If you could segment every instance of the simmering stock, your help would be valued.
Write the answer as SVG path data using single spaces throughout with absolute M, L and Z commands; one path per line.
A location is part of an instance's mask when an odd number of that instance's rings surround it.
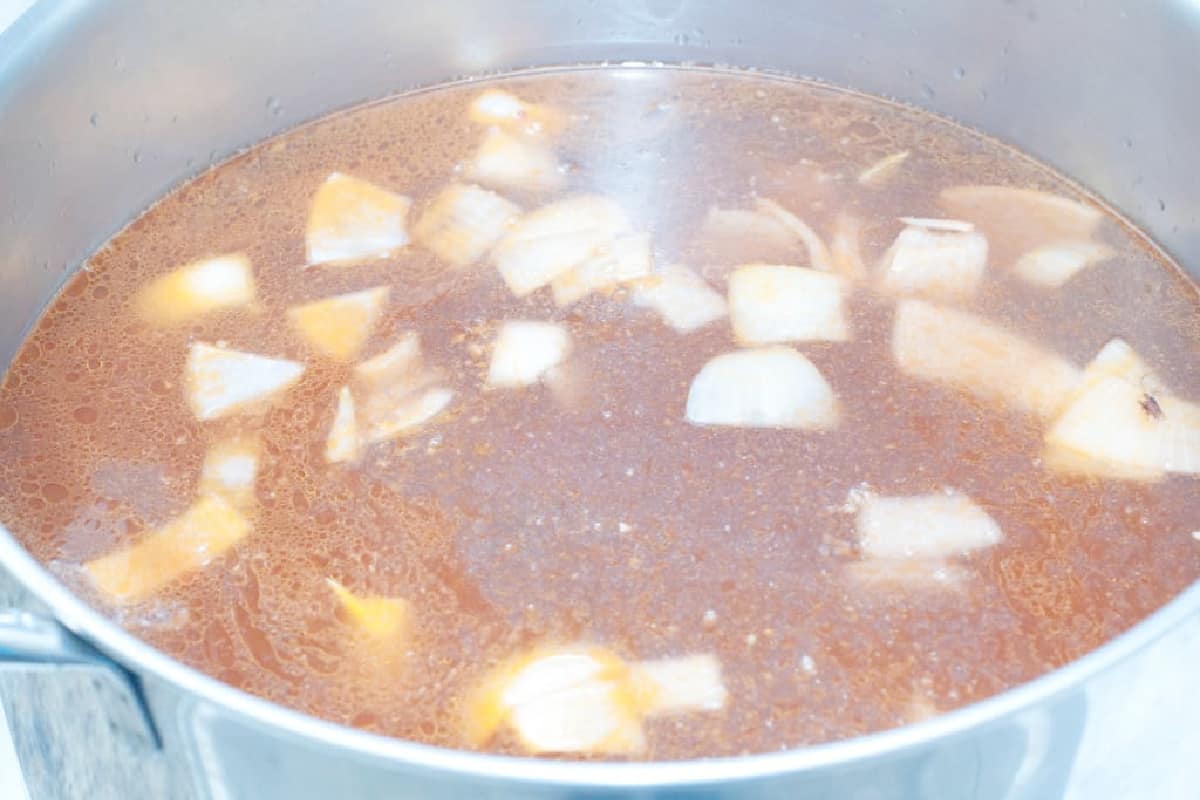
M 0 399 L 0 519 L 59 576 L 149 643 L 215 677 L 277 702 L 358 727 L 439 745 L 578 757 L 681 758 L 777 750 L 896 726 L 989 696 L 1078 657 L 1146 616 L 1199 576 L 1200 337 L 1195 286 L 1126 225 L 1053 173 L 995 142 L 911 109 L 806 83 L 699 69 L 598 68 L 536 73 L 440 88 L 340 113 L 265 143 L 176 189 L 101 249 L 48 307 L 7 374 Z

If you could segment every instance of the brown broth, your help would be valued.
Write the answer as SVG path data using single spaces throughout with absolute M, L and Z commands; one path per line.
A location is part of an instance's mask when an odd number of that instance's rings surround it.
M 705 360 L 734 346 L 726 322 L 678 336 L 648 311 L 599 295 L 560 311 L 543 292 L 515 300 L 488 264 L 454 273 L 420 248 L 358 267 L 303 269 L 305 216 L 314 188 L 337 169 L 428 202 L 477 144 L 481 133 L 464 112 L 483 82 L 400 97 L 322 119 L 250 150 L 173 191 L 100 250 L 47 309 L 7 374 L 0 399 L 0 520 L 79 592 L 90 592 L 78 564 L 136 540 L 190 503 L 206 445 L 236 429 L 261 430 L 266 446 L 255 529 L 235 550 L 144 604 L 109 611 L 126 627 L 175 658 L 255 694 L 326 718 L 400 737 L 460 748 L 462 695 L 497 661 L 539 641 L 593 640 L 633 659 L 711 651 L 721 659 L 731 700 L 722 712 L 650 721 L 648 758 L 668 759 L 778 750 L 888 728 L 992 695 L 1078 657 L 1140 620 L 1200 576 L 1200 547 L 1189 534 L 1200 524 L 1194 478 L 1175 476 L 1153 485 L 1068 477 L 1038 468 L 1042 427 L 1031 419 L 898 374 L 889 354 L 892 303 L 862 290 L 850 302 L 855 342 L 800 344 L 843 399 L 843 423 L 829 433 L 693 427 L 682 416 L 689 383 Z M 957 183 L 1006 183 L 1087 199 L 1056 174 L 989 139 L 918 111 L 803 82 L 701 70 L 614 68 L 530 74 L 496 80 L 515 94 L 580 115 L 560 142 L 571 188 L 613 195 L 654 238 L 657 261 L 712 267 L 693 239 L 709 206 L 746 207 L 755 195 L 774 198 L 823 231 L 845 209 L 867 219 L 867 258 L 876 259 L 899 229 L 896 215 L 939 216 L 936 192 Z M 1115 216 L 1100 233 L 1118 255 L 1053 291 L 1028 288 L 995 267 L 971 308 L 1084 364 L 1112 335 L 1124 336 L 1182 397 L 1200 398 L 1200 338 L 1196 287 Z M 325 464 L 322 449 L 336 394 L 349 369 L 311 358 L 281 320 L 289 304 L 380 284 L 394 286 L 385 319 L 367 349 L 374 354 L 406 330 L 419 330 L 427 360 L 446 369 L 458 396 L 450 412 L 401 442 L 374 447 L 356 468 Z M 971 576 L 962 590 L 869 590 L 846 577 L 855 550 L 854 517 L 843 510 L 848 490 L 865 483 L 887 494 L 919 494 L 950 485 L 971 496 L 1001 524 L 1005 541 L 961 560 Z M 196 339 L 309 363 L 287 403 L 260 417 L 198 423 L 182 400 L 181 376 L 187 345 Z M 261 309 L 211 315 L 181 329 L 152 329 L 131 314 L 130 298 L 148 279 L 200 256 L 236 251 L 252 258 Z M 576 341 L 571 370 L 581 390 L 567 403 L 544 385 L 513 392 L 481 392 L 488 342 L 505 318 L 562 320 Z M 363 591 L 406 597 L 416 608 L 416 628 L 404 652 L 386 653 L 355 636 L 323 583 L 327 575 Z M 901 149 L 913 153 L 886 188 L 867 190 L 853 180 L 866 165 Z M 511 193 L 526 208 L 550 198 Z M 503 736 L 493 749 L 519 750 Z

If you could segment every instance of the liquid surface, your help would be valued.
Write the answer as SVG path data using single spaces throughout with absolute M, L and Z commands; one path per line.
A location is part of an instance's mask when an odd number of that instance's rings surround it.
M 36 556 L 149 643 L 215 677 L 287 706 L 388 735 L 462 748 L 463 699 L 495 663 L 542 642 L 596 641 L 627 658 L 649 659 L 701 652 L 719 657 L 729 700 L 720 711 L 648 720 L 645 758 L 669 759 L 779 750 L 889 728 L 998 693 L 1078 657 L 1147 616 L 1200 575 L 1200 510 L 1194 477 L 1174 475 L 1153 483 L 1071 476 L 1041 468 L 1043 424 L 1033 417 L 897 371 L 889 349 L 894 299 L 863 289 L 848 296 L 853 341 L 796 344 L 836 390 L 843 411 L 837 429 L 818 432 L 695 426 L 684 419 L 689 384 L 706 360 L 736 347 L 726 320 L 681 336 L 648 310 L 603 293 L 559 309 L 545 291 L 514 298 L 488 260 L 454 271 L 421 247 L 349 267 L 305 267 L 304 227 L 315 188 L 339 170 L 414 198 L 414 213 L 450 181 L 481 140 L 466 110 L 485 84 L 469 84 L 399 98 L 326 118 L 254 149 L 175 190 L 98 252 L 46 311 L 7 375 L 0 398 L 0 518 Z M 1089 201 L 1051 172 L 987 139 L 915 111 L 809 84 L 724 73 L 661 69 L 600 69 L 519 76 L 494 82 L 526 100 L 556 106 L 572 118 L 555 147 L 568 169 L 564 191 L 505 191 L 525 209 L 584 190 L 618 199 L 638 228 L 652 232 L 656 264 L 688 263 L 723 291 L 722 271 L 749 260 L 806 265 L 805 251 L 722 254 L 697 238 L 710 207 L 745 208 L 767 196 L 825 232 L 842 212 L 865 219 L 863 250 L 874 264 L 901 229 L 896 216 L 939 217 L 938 191 L 957 184 L 1011 184 Z M 992 265 L 981 291 L 962 306 L 1084 365 L 1113 336 L 1123 336 L 1181 398 L 1200 398 L 1200 338 L 1195 287 L 1113 217 L 1096 234 L 1116 255 L 1052 291 L 1026 285 Z M 370 447 L 358 465 L 326 464 L 323 451 L 338 392 L 353 366 L 315 358 L 283 320 L 292 304 L 386 284 L 391 298 L 364 352 L 374 354 L 411 330 L 456 395 L 447 412 L 402 439 Z M 191 504 L 206 447 L 239 430 L 259 431 L 265 445 L 253 531 L 226 554 L 138 604 L 112 605 L 92 589 L 79 564 L 137 541 Z M 952 487 L 974 499 L 1003 529 L 1004 541 L 953 561 L 964 577 L 955 589 L 877 585 L 854 578 L 857 538 L 846 495 L 862 485 L 886 495 L 918 495 Z M 200 423 L 183 400 L 184 359 L 196 340 L 306 363 L 307 371 L 285 400 L 263 415 Z M 149 280 L 197 257 L 233 252 L 249 256 L 259 291 L 255 308 L 203 316 L 180 327 L 153 327 L 133 314 L 132 299 Z M 558 320 L 571 333 L 570 392 L 545 382 L 516 391 L 483 390 L 488 347 L 504 319 Z M 392 653 L 361 637 L 324 583 L 328 577 L 367 593 L 405 598 L 413 609 L 411 633 Z M 889 180 L 866 187 L 856 177 L 883 156 L 911 153 Z M 505 753 L 522 749 L 504 732 L 483 745 Z

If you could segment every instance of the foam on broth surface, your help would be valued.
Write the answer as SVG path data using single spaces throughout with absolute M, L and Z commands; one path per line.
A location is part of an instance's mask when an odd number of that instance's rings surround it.
M 515 298 L 488 260 L 455 269 L 417 245 L 363 264 L 305 268 L 305 224 L 314 191 L 336 170 L 413 198 L 415 214 L 462 172 L 483 135 L 466 107 L 488 85 L 561 110 L 571 120 L 555 141 L 566 190 L 501 190 L 527 210 L 569 193 L 597 192 L 620 201 L 637 229 L 651 232 L 656 263 L 687 263 L 724 294 L 723 274 L 746 261 L 809 265 L 804 246 L 757 239 L 727 253 L 697 239 L 710 207 L 751 208 L 756 197 L 771 198 L 823 232 L 844 212 L 864 220 L 863 249 L 872 267 L 901 229 L 897 216 L 942 217 L 937 193 L 956 184 L 1011 184 L 1089 201 L 1050 171 L 991 141 L 920 112 L 801 82 L 701 70 L 611 68 L 531 74 L 419 93 L 334 115 L 259 146 L 172 192 L 99 251 L 47 309 L 6 376 L 0 400 L 0 517 L 31 551 L 82 592 L 92 591 L 78 565 L 140 539 L 191 504 L 206 448 L 235 434 L 259 432 L 262 444 L 253 531 L 226 553 L 142 603 L 110 608 L 124 626 L 186 663 L 271 700 L 374 731 L 452 747 L 465 746 L 463 700 L 493 664 L 546 642 L 594 641 L 631 660 L 710 652 L 720 659 L 729 700 L 720 711 L 647 721 L 644 757 L 667 759 L 777 750 L 888 728 L 1000 692 L 1075 658 L 1129 627 L 1200 576 L 1200 511 L 1192 475 L 1150 483 L 1071 476 L 1042 468 L 1044 425 L 1034 417 L 899 373 L 889 351 L 895 301 L 885 293 L 856 289 L 845 302 L 853 339 L 796 345 L 838 392 L 841 418 L 832 431 L 691 426 L 683 414 L 691 380 L 709 359 L 736 347 L 727 319 L 680 335 L 643 307 L 600 293 L 560 309 L 546 290 Z M 992 239 L 987 279 L 964 307 L 1084 365 L 1114 335 L 1126 339 L 1181 398 L 1200 398 L 1200 329 L 1195 286 L 1115 218 L 1105 218 L 1096 237 L 1115 254 L 1053 290 L 1023 283 L 1002 267 L 1016 256 L 1005 242 Z M 316 357 L 285 320 L 289 306 L 383 285 L 392 289 L 364 353 L 373 356 L 411 330 L 455 397 L 445 414 L 397 441 L 371 446 L 353 466 L 325 462 L 327 428 L 354 365 Z M 970 497 L 1004 529 L 1002 542 L 958 558 L 956 588 L 877 584 L 856 576 L 855 518 L 846 495 L 859 486 L 887 495 L 921 495 L 952 487 Z M 183 398 L 184 359 L 196 340 L 305 363 L 306 369 L 286 398 L 262 415 L 197 422 Z M 239 252 L 250 258 L 258 291 L 254 304 L 166 328 L 141 321 L 133 297 L 153 278 L 200 257 Z M 564 378 L 510 391 L 486 388 L 489 348 L 503 320 L 554 320 L 571 336 Z M 400 646 L 384 645 L 357 630 L 325 579 L 368 593 L 406 599 L 412 628 Z M 485 746 L 520 753 L 509 732 Z

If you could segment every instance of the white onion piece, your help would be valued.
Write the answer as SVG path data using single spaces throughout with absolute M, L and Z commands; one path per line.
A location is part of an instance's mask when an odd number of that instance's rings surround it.
M 358 628 L 372 639 L 378 641 L 405 641 L 414 616 L 412 605 L 403 598 L 392 596 L 354 593 L 335 579 L 327 577 L 326 584 L 332 591 L 345 613 Z
M 1172 472 L 1195 474 L 1200 471 L 1200 407 L 1168 395 L 1156 395 L 1146 392 L 1142 387 L 1116 377 L 1105 377 L 1088 388 L 1066 408 L 1045 436 L 1048 447 L 1065 455 L 1083 456 L 1095 463 L 1094 474 L 1107 474 L 1117 477 L 1150 477 L 1153 473 Z M 1061 458 L 1056 462 L 1059 468 L 1066 467 L 1067 461 Z
M 469 108 L 469 119 L 479 124 L 504 127 L 509 130 L 533 136 L 559 132 L 565 123 L 563 114 L 552 107 L 526 102 L 508 92 L 497 89 L 489 89 L 477 96 Z
M 1200 472 L 1200 406 L 1177 398 L 1165 389 L 1141 358 L 1122 340 L 1116 339 L 1109 342 L 1085 370 L 1080 389 L 1046 433 L 1047 465 L 1056 469 L 1125 479 L 1154 480 L 1169 472 L 1193 474 Z
M 828 429 L 836 426 L 839 416 L 837 401 L 829 384 L 809 360 L 790 347 L 776 346 L 732 352 L 715 357 L 706 363 L 693 380 L 688 395 L 686 417 L 693 424 L 765 428 Z
M 436 417 L 448 406 L 454 395 L 452 390 L 442 387 L 436 387 L 398 398 L 389 394 L 368 399 L 368 422 L 362 438 L 365 442 L 371 444 L 398 437 L 410 432 Z
M 792 266 L 752 264 L 739 267 L 730 275 L 728 301 L 733 331 L 739 342 L 747 344 L 763 344 L 796 341 L 848 341 L 851 336 L 843 308 L 846 283 L 840 275 Z
M 511 291 L 518 297 L 522 297 L 550 283 L 559 276 L 571 270 L 573 266 L 602 253 L 611 241 L 610 237 L 598 230 L 587 230 L 544 237 L 497 249 L 495 257 L 502 276 Z
M 340 173 L 331 173 L 313 196 L 306 234 L 307 264 L 343 263 L 389 256 L 409 243 L 406 223 L 411 202 L 409 198 L 386 190 L 367 181 Z
M 511 708 L 510 722 L 523 744 L 531 753 L 551 753 L 637 754 L 645 749 L 645 737 L 640 721 L 628 711 L 620 686 L 611 683 L 589 682 L 530 700 Z
M 855 582 L 874 589 L 893 589 L 908 592 L 923 589 L 956 589 L 967 581 L 970 572 L 962 566 L 938 559 L 894 559 L 866 558 L 846 564 L 846 574 Z
M 552 150 L 539 142 L 509 134 L 497 128 L 492 128 L 487 134 L 471 160 L 466 166 L 466 174 L 471 179 L 490 186 L 541 191 L 552 191 L 561 188 L 565 181 L 565 172 Z
M 988 250 L 987 240 L 981 233 L 929 229 L 924 227 L 909 226 L 903 229 L 883 258 L 880 268 L 880 286 L 884 291 L 895 294 L 918 294 L 935 298 L 960 299 L 972 296 L 981 284 L 987 264 Z
M 513 674 L 500 695 L 502 701 L 506 706 L 513 707 L 526 703 L 543 695 L 552 694 L 594 681 L 606 681 L 619 674 L 623 669 L 618 658 L 602 649 L 585 645 L 573 645 L 532 658 Z
M 909 702 L 905 713 L 909 723 L 917 723 L 939 715 L 943 713 L 932 699 L 915 690 Z
M 859 495 L 856 523 L 859 547 L 865 556 L 878 559 L 940 559 L 992 546 L 1004 538 L 1000 527 L 986 512 L 964 495 L 953 491 L 915 496 L 883 497 L 868 493 Z
M 482 258 L 503 235 L 520 213 L 520 207 L 496 193 L 471 184 L 452 184 L 437 196 L 415 225 L 413 231 L 414 239 L 443 260 L 458 268 L 467 266 Z
M 692 712 L 721 710 L 729 697 L 722 678 L 721 664 L 710 653 L 682 657 L 638 662 L 630 664 L 630 678 L 637 694 L 639 708 L 645 714 L 651 716 Z
M 207 421 L 237 413 L 258 410 L 271 402 L 300 378 L 305 368 L 301 363 L 237 351 L 204 343 L 196 343 L 191 346 L 185 368 L 188 401 L 191 409 L 198 419 Z
M 419 336 L 412 331 L 403 335 L 397 343 L 383 352 L 356 365 L 354 369 L 354 380 L 367 392 L 376 392 L 382 390 L 393 390 L 400 386 L 402 391 L 414 391 L 425 386 L 429 382 L 423 366 Z
M 435 385 L 440 379 L 439 373 L 426 367 L 423 362 L 418 334 L 409 332 L 386 351 L 356 366 L 353 374 L 356 420 L 361 443 L 371 444 L 404 435 L 432 420 L 448 406 L 454 395 L 453 390 Z
M 357 422 L 356 408 L 353 396 L 348 386 L 344 386 L 339 389 L 335 414 L 326 440 L 325 457 L 328 463 L 343 463 L 357 461 L 361 451 L 361 445 Z
M 1080 370 L 1064 359 L 991 322 L 967 313 L 941 307 L 919 300 L 903 300 L 897 304 L 892 341 L 893 357 L 900 371 L 911 376 L 948 385 L 986 401 L 1000 402 L 1045 419 L 1052 418 L 1077 389 L 1081 376 Z
M 596 291 L 607 291 L 621 285 L 650 275 L 654 266 L 649 233 L 636 233 L 618 237 L 595 255 L 554 278 L 551 285 L 555 302 L 560 307 L 568 306 Z
M 495 668 L 468 702 L 469 739 L 483 744 L 501 724 L 508 724 L 530 752 L 636 754 L 645 748 L 643 717 L 722 709 L 727 700 L 718 661 L 708 654 L 639 662 L 629 665 L 607 649 L 581 644 L 546 649 L 514 659 Z
M 693 331 L 725 316 L 728 312 L 725 298 L 693 271 L 681 265 L 667 265 L 645 280 L 636 283 L 632 295 L 632 301 L 636 306 L 654 309 L 670 327 L 681 333 Z
M 795 235 L 776 219 L 761 211 L 710 207 L 696 239 L 697 251 L 694 255 L 701 263 L 715 265 L 719 268 L 752 260 L 792 260 L 796 256 L 797 244 Z
M 497 705 L 500 717 L 505 718 L 530 752 L 633 754 L 644 750 L 645 742 L 640 719 L 627 686 L 627 669 L 615 656 L 599 648 L 574 646 L 534 658 L 516 671 L 500 689 Z
M 243 509 L 254 502 L 254 487 L 260 459 L 260 444 L 257 438 L 252 436 L 235 436 L 210 445 L 202 466 L 198 489 L 199 495 L 219 494 L 233 506 Z
M 910 151 L 906 150 L 891 154 L 880 159 L 860 172 L 856 181 L 861 185 L 875 187 L 884 185 L 896 172 L 903 163 L 910 155 Z
M 522 117 L 525 111 L 526 104 L 513 94 L 497 89 L 491 89 L 480 94 L 472 102 L 469 108 L 469 116 L 472 121 L 488 125 L 517 121 Z
M 975 225 L 967 221 L 951 219 L 902 216 L 897 219 L 907 226 L 921 228 L 934 231 L 968 233 L 975 230 Z
M 1156 393 L 1167 393 L 1166 387 L 1145 361 L 1140 356 L 1124 339 L 1117 337 L 1108 341 L 1085 368 L 1080 390 L 1088 388 L 1104 377 L 1117 377 L 1140 386 L 1148 391 Z
M 509 288 L 516 296 L 525 296 L 591 258 L 603 254 L 616 238 L 632 231 L 629 220 L 619 205 L 602 196 L 585 195 L 547 205 L 522 217 L 496 246 L 492 254 L 497 267 Z
M 1013 270 L 1021 279 L 1033 285 L 1048 288 L 1060 287 L 1085 268 L 1112 257 L 1114 253 L 1112 249 L 1100 243 L 1079 241 L 1051 244 L 1036 248 L 1023 254 L 1014 265 Z
M 809 225 L 774 201 L 764 198 L 758 198 L 755 203 L 756 209 L 777 221 L 804 244 L 808 252 L 811 267 L 817 270 L 828 272 L 833 268 L 832 258 L 822 239 Z
M 84 567 L 95 586 L 116 603 L 131 603 L 143 600 L 189 572 L 202 569 L 234 546 L 248 535 L 252 527 L 250 521 L 229 501 L 221 494 L 207 494 L 200 497 L 191 507 L 156 530 L 140 538 L 136 543 L 87 562 Z
M 503 245 L 563 234 L 596 230 L 612 238 L 632 231 L 632 225 L 624 209 L 612 199 L 599 195 L 579 195 L 543 206 L 522 217 L 505 238 Z
M 939 196 L 940 204 L 955 217 L 971 221 L 984 231 L 992 242 L 1014 249 L 1017 254 L 1051 243 L 1090 240 L 1104 217 L 1099 210 L 1067 198 L 1041 191 L 1005 186 L 981 185 L 964 185 L 944 189 Z
M 194 261 L 154 280 L 138 293 L 136 303 L 139 314 L 146 320 L 156 324 L 167 325 L 177 324 L 209 312 L 247 306 L 253 302 L 255 295 L 255 285 L 249 260 L 243 254 L 231 254 Z
M 487 382 L 494 387 L 515 388 L 538 382 L 546 373 L 565 359 L 570 349 L 570 338 L 566 328 L 554 323 L 535 321 L 508 321 L 503 324 L 493 348 Z
M 357 357 L 380 319 L 389 294 L 389 287 L 382 286 L 366 290 L 344 294 L 289 308 L 286 313 L 289 322 L 316 351 L 329 358 L 339 361 L 350 361 Z
M 847 279 L 856 282 L 865 280 L 867 276 L 867 269 L 861 248 L 862 221 L 857 218 L 844 214 L 839 214 L 835 220 L 833 232 L 830 242 L 830 253 L 833 270 Z

